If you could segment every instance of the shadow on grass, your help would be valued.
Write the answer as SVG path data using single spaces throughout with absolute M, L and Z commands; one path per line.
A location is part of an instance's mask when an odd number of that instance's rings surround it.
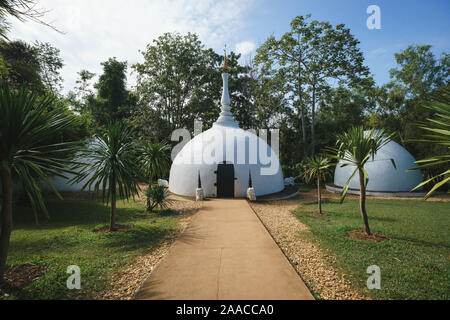
M 439 246 L 448 249 L 450 249 L 450 245 L 447 243 L 441 241 L 437 241 L 433 242 L 421 240 L 420 239 L 402 236 L 398 236 L 394 235 L 390 237 L 392 240 L 396 240 L 409 242 L 415 245 L 427 247 L 434 247 Z
M 169 230 L 169 228 L 162 227 L 157 225 L 153 226 L 135 226 L 134 228 L 124 231 L 107 234 L 103 236 L 105 240 L 100 243 L 106 248 L 120 248 L 127 251 L 132 250 L 144 247 L 148 247 L 154 245 L 166 235 Z
M 110 207 L 105 205 L 98 201 L 89 200 L 73 201 L 54 201 L 48 202 L 49 218 L 39 213 L 38 218 L 39 225 L 35 223 L 34 215 L 30 207 L 18 206 L 14 208 L 14 221 L 15 229 L 22 229 L 26 230 L 39 229 L 52 229 L 56 227 L 67 227 L 74 226 L 85 227 L 97 224 L 108 223 L 110 214 Z M 116 213 L 118 222 L 128 221 L 146 217 L 147 215 L 142 213 L 139 209 L 139 204 L 130 202 L 134 206 L 132 207 L 118 207 Z M 118 202 L 119 206 L 123 203 L 122 202 Z

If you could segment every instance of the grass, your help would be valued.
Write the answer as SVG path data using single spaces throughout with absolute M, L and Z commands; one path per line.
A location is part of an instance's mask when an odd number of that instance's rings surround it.
M 177 215 L 167 211 L 156 214 L 143 213 L 145 208 L 143 204 L 133 201 L 127 202 L 117 201 L 117 224 L 134 226 L 131 229 L 114 233 L 95 234 L 91 231 L 109 224 L 109 208 L 105 206 L 99 201 L 92 200 L 64 201 L 48 201 L 50 219 L 40 218 L 40 224 L 36 225 L 30 208 L 18 206 L 14 209 L 14 225 L 8 259 L 8 265 L 24 264 L 28 262 L 45 264 L 48 268 L 47 274 L 16 294 L 9 298 L 14 299 L 92 299 L 106 287 L 108 276 L 131 264 L 137 256 L 144 254 L 151 246 L 161 240 L 166 233 L 176 228 L 179 220 Z M 70 265 L 78 265 L 81 270 L 81 290 L 68 290 L 66 286 L 67 279 L 70 275 L 65 272 Z
M 450 239 L 450 203 L 440 202 L 431 202 L 412 200 L 388 200 L 367 198 L 367 209 L 371 230 L 382 233 L 389 236 L 391 240 L 378 243 L 351 239 L 346 236 L 345 231 L 355 229 L 363 229 L 363 225 L 359 210 L 359 199 L 346 199 L 342 205 L 337 199 L 325 199 L 323 206 L 323 211 L 332 214 L 326 217 L 315 217 L 308 214 L 316 211 L 317 206 L 315 202 L 304 204 L 294 212 L 301 221 L 310 227 L 310 237 L 324 249 L 329 252 L 337 258 L 337 263 L 336 267 L 349 276 L 352 283 L 356 289 L 374 299 L 450 299 L 450 263 L 449 259 Z M 367 290 L 366 282 L 369 275 L 366 271 L 369 265 L 378 265 L 381 270 L 381 290 Z

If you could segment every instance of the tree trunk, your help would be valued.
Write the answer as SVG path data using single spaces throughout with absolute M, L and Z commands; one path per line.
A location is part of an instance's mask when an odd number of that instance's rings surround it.
M 0 169 L 0 172 L 2 184 L 2 223 L 0 239 L 0 283 L 2 283 L 4 279 L 4 272 L 6 268 L 6 264 L 8 253 L 9 246 L 10 242 L 10 237 L 12 229 L 12 206 L 13 186 L 11 177 L 9 173 L 4 169 Z
M 150 205 L 151 207 L 150 203 L 150 199 L 148 198 L 147 197 L 146 206 L 147 207 L 146 210 L 147 212 L 151 212 Z M 150 175 L 148 188 L 150 189 L 152 185 L 152 176 Z
M 365 179 L 363 171 L 360 168 L 359 170 L 360 190 L 360 209 L 365 228 L 367 235 L 371 235 L 371 233 L 368 222 L 368 219 L 365 206 L 366 194 L 365 183 Z
M 110 231 L 116 231 L 115 219 L 116 209 L 116 191 L 115 184 L 111 191 L 111 200 L 110 219 Z
M 311 151 L 313 157 L 315 154 L 315 112 L 316 92 L 316 88 L 315 83 L 312 87 L 312 103 L 311 122 L 311 146 L 312 148 Z
M 303 157 L 307 156 L 306 155 L 306 145 L 307 147 L 306 140 L 306 130 L 305 115 L 305 111 L 302 98 L 302 86 L 301 73 L 301 69 L 302 53 L 300 50 L 300 55 L 298 61 L 298 86 L 299 104 L 301 112 L 302 131 L 303 149 L 303 153 L 304 151 Z M 298 44 L 300 48 L 300 34 L 298 34 Z
M 319 214 L 322 214 L 321 197 L 320 180 L 319 176 L 317 179 L 318 196 L 318 204 Z

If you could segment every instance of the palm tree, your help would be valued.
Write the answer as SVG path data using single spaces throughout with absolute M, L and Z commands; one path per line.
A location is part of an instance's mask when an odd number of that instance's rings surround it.
M 319 214 L 323 214 L 322 213 L 321 192 L 320 185 L 321 180 L 325 181 L 327 176 L 331 175 L 331 170 L 330 170 L 333 165 L 328 157 L 322 155 L 312 156 L 307 158 L 303 170 L 303 176 L 306 182 L 312 181 L 311 180 L 316 178 L 317 184 L 318 204 Z
M 373 130 L 365 131 L 362 126 L 353 127 L 347 132 L 337 136 L 336 148 L 329 148 L 333 153 L 331 157 L 342 161 L 341 167 L 348 166 L 354 166 L 354 170 L 343 189 L 341 195 L 341 203 L 343 202 L 347 193 L 352 178 L 358 173 L 360 185 L 360 209 L 366 233 L 369 235 L 371 234 L 368 221 L 365 204 L 366 196 L 366 189 L 369 179 L 368 173 L 364 168 L 365 164 L 370 160 L 374 160 L 375 155 L 379 149 L 391 141 L 392 135 L 386 136 L 383 130 Z M 384 159 L 390 160 L 395 168 L 397 168 L 393 159 Z
M 48 97 L 39 97 L 25 89 L 18 91 L 13 90 L 4 81 L 0 85 L 0 172 L 2 195 L 2 217 L 0 243 L 0 282 L 3 281 L 3 274 L 5 269 L 9 246 L 13 220 L 13 179 L 21 182 L 30 201 L 36 220 L 38 212 L 42 212 L 48 217 L 48 212 L 42 196 L 40 182 L 49 184 L 57 195 L 61 197 L 50 183 L 50 176 L 65 177 L 64 173 L 75 173 L 67 168 L 74 163 L 69 158 L 80 145 L 75 142 L 61 142 L 60 138 L 66 130 L 72 130 L 76 125 L 76 118 L 72 116 L 63 109 L 59 108 L 52 108 L 55 99 Z
M 143 169 L 145 175 L 148 179 L 150 187 L 152 183 L 154 177 L 161 177 L 169 171 L 170 161 L 170 146 L 164 143 L 157 143 L 159 142 L 152 143 L 145 141 L 142 145 L 139 151 L 140 152 L 139 159 L 140 164 Z
M 133 133 L 131 129 L 118 122 L 109 125 L 106 131 L 100 134 L 94 135 L 94 142 L 79 154 L 85 160 L 87 165 L 81 169 L 79 175 L 72 180 L 72 182 L 78 183 L 86 179 L 87 182 L 83 185 L 82 190 L 94 186 L 94 190 L 97 194 L 102 190 L 102 200 L 107 204 L 111 203 L 110 214 L 110 231 L 116 231 L 116 204 L 117 196 L 127 200 L 136 194 L 140 190 L 138 184 L 140 177 L 135 154 L 135 149 L 132 143 L 132 139 Z
M 139 150 L 139 162 L 144 174 L 147 178 L 149 182 L 148 191 L 147 193 L 151 192 L 153 178 L 157 177 L 161 177 L 169 171 L 170 161 L 170 156 L 169 154 L 170 148 L 167 144 L 155 142 L 156 143 L 151 143 L 147 141 L 144 141 Z M 147 197 L 147 211 L 152 212 L 152 205 Z
M 418 125 L 429 133 L 425 135 L 423 140 L 415 140 L 418 142 L 423 142 L 438 145 L 446 146 L 448 151 L 450 147 L 450 91 L 448 87 L 442 89 L 441 93 L 435 97 L 435 100 L 430 105 L 424 106 L 427 108 L 435 111 L 436 119 L 427 119 L 427 122 L 423 122 Z M 415 163 L 420 165 L 406 171 L 425 169 L 436 166 L 444 166 L 450 162 L 450 154 L 444 154 L 416 161 Z M 431 194 L 450 180 L 450 169 L 446 169 L 441 173 L 421 183 L 411 190 L 412 191 L 417 189 L 437 179 L 443 179 L 435 184 L 425 196 L 426 200 Z

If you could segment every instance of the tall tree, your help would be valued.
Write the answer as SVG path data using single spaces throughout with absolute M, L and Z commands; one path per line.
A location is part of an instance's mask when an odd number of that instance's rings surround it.
M 205 128 L 210 127 L 217 118 L 220 111 L 219 107 L 222 81 L 220 75 L 221 71 L 220 67 L 224 57 L 218 54 L 211 49 L 206 49 L 195 34 L 188 33 L 184 35 L 176 33 L 166 33 L 148 45 L 143 54 L 144 62 L 132 65 L 137 74 L 137 93 L 139 100 L 139 107 L 132 122 L 141 131 L 145 131 L 147 136 L 152 140 L 161 141 L 167 137 L 173 129 L 184 127 L 193 130 L 194 119 L 201 120 Z M 229 74 L 231 74 L 229 86 L 232 103 L 232 111 L 243 127 L 252 127 L 254 120 L 252 109 L 254 105 L 252 100 L 253 88 L 250 73 L 250 67 L 239 64 L 239 55 L 232 52 L 228 54 Z M 159 123 L 158 127 L 152 126 L 155 121 Z
M 311 153 L 315 153 L 315 122 L 316 104 L 322 88 L 326 88 L 329 81 L 333 79 L 338 81 L 341 85 L 346 84 L 354 84 L 368 77 L 369 73 L 368 68 L 363 65 L 364 58 L 358 47 L 359 42 L 342 23 L 334 27 L 329 22 L 309 21 L 310 15 L 296 17 L 291 23 L 291 30 L 285 34 L 277 41 L 273 35 L 257 50 L 256 61 L 278 70 L 278 75 L 284 79 L 286 84 L 285 89 L 291 97 L 292 105 L 300 107 L 300 114 L 302 121 L 303 144 L 306 149 L 306 111 L 304 94 L 306 89 L 309 96 L 311 116 Z
M 2 71 L 0 68 L 0 77 L 8 82 L 12 87 L 19 88 L 25 86 L 32 90 L 40 92 L 49 91 L 56 95 L 62 87 L 62 78 L 60 75 L 60 71 L 63 66 L 63 61 L 60 55 L 60 50 L 47 43 L 43 43 L 36 41 L 33 45 L 20 40 L 14 41 L 0 41 L 0 55 L 5 68 Z
M 37 91 L 42 93 L 45 89 L 41 76 L 42 69 L 38 55 L 38 51 L 37 48 L 21 40 L 15 41 L 4 41 L 0 42 L 0 54 L 6 66 L 6 71 L 0 75 L 3 80 L 8 82 L 9 85 L 17 89 L 23 87 Z
M 434 111 L 422 106 L 433 100 L 433 94 L 442 87 L 449 85 L 450 77 L 450 55 L 444 52 L 440 58 L 434 55 L 429 45 L 424 46 L 410 46 L 395 55 L 397 66 L 390 71 L 391 81 L 387 84 L 377 89 L 376 99 L 378 104 L 375 112 L 368 117 L 369 125 L 376 128 L 383 128 L 391 132 L 395 132 L 402 145 L 417 159 L 427 158 L 430 154 L 437 155 L 442 155 L 447 153 L 446 147 L 436 144 L 419 144 L 414 141 L 422 139 L 422 130 L 416 125 L 417 119 L 432 118 Z M 438 166 L 431 166 L 423 169 L 422 173 L 427 180 L 440 173 L 443 168 Z
M 0 282 L 2 281 L 6 263 L 13 221 L 13 180 L 16 179 L 22 183 L 26 194 L 30 201 L 37 220 L 38 210 L 48 214 L 41 192 L 41 187 L 38 181 L 51 185 L 50 177 L 54 175 L 64 177 L 64 173 L 71 172 L 67 167 L 71 164 L 70 157 L 77 148 L 76 143 L 61 139 L 65 131 L 70 130 L 77 126 L 76 119 L 61 108 L 53 108 L 54 97 L 41 98 L 26 89 L 18 90 L 11 89 L 7 83 L 3 82 L 0 86 L 0 173 L 2 193 L 2 226 L 0 240 Z
M 95 98 L 90 99 L 89 104 L 93 116 L 99 125 L 106 125 L 111 122 L 123 119 L 128 117 L 133 113 L 136 102 L 133 95 L 126 89 L 126 82 L 127 62 L 120 62 L 115 58 L 111 58 L 101 64 L 103 67 L 103 72 L 99 77 L 98 81 L 94 86 L 97 91 Z
M 442 54 L 441 58 L 437 59 L 431 50 L 431 45 L 423 45 L 421 46 L 408 46 L 405 50 L 395 54 L 395 58 L 397 66 L 390 70 L 390 76 L 392 80 L 391 86 L 399 86 L 406 94 L 406 98 L 416 98 L 430 93 L 435 89 L 449 84 L 450 76 L 450 54 L 446 53 Z
M 56 48 L 49 43 L 45 43 L 37 41 L 33 44 L 37 51 L 37 57 L 39 62 L 40 68 L 40 76 L 43 83 L 46 88 L 52 92 L 55 93 L 59 92 L 62 88 L 62 78 L 60 74 L 60 71 L 63 66 L 63 61 L 60 55 L 60 50 Z
M 137 74 L 137 92 L 139 96 L 140 103 L 143 107 L 152 109 L 160 119 L 168 124 L 169 130 L 185 126 L 193 127 L 193 120 L 199 115 L 197 110 L 193 110 L 193 102 L 196 101 L 196 108 L 200 109 L 204 105 L 200 98 L 206 86 L 214 84 L 209 81 L 211 76 L 206 67 L 210 61 L 216 58 L 212 52 L 207 52 L 196 35 L 189 33 L 183 36 L 176 33 L 166 33 L 153 41 L 153 45 L 149 44 L 143 54 L 144 62 L 132 65 Z
M 307 158 L 304 165 L 303 170 L 303 177 L 307 183 L 308 182 L 315 179 L 317 183 L 318 205 L 319 214 L 322 214 L 322 205 L 321 188 L 320 181 L 326 181 L 327 176 L 331 175 L 331 168 L 333 165 L 328 157 L 321 155 L 317 156 L 312 156 Z
M 89 101 L 94 98 L 94 94 L 92 86 L 91 81 L 95 75 L 87 70 L 82 70 L 78 73 L 79 77 L 76 81 L 77 86 L 72 90 L 67 93 L 66 98 L 73 110 L 81 114 L 90 113 L 89 105 Z
M 383 130 L 371 130 L 365 131 L 363 126 L 356 126 L 344 133 L 337 135 L 336 148 L 329 148 L 332 152 L 331 157 L 340 161 L 337 166 L 352 166 L 354 169 L 342 191 L 341 196 L 341 203 L 344 201 L 351 181 L 355 175 L 359 175 L 360 189 L 360 211 L 367 235 L 371 235 L 366 208 L 366 189 L 369 179 L 368 174 L 364 167 L 367 162 L 373 159 L 378 150 L 391 141 L 391 135 L 386 136 Z M 394 159 L 385 159 L 391 161 L 393 166 L 396 167 Z
M 133 142 L 133 135 L 132 130 L 123 124 L 118 122 L 114 122 L 109 125 L 105 132 L 96 135 L 93 143 L 80 153 L 82 158 L 86 160 L 88 165 L 83 167 L 78 176 L 74 177 L 73 182 L 87 181 L 82 189 L 90 188 L 92 187 L 97 194 L 101 191 L 103 201 L 111 204 L 110 211 L 110 231 L 116 231 L 116 206 L 117 196 L 123 199 L 128 199 L 137 194 L 140 189 L 138 183 L 141 180 L 137 163 L 137 159 Z

